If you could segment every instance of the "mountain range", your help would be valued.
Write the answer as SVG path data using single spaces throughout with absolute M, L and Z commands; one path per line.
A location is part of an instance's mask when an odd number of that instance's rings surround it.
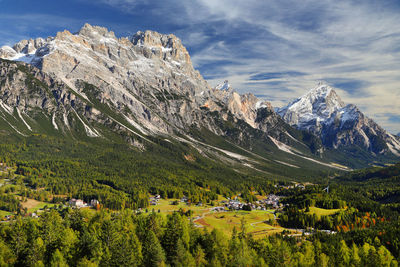
M 366 116 L 355 105 L 345 105 L 331 87 L 321 84 L 302 97 L 275 112 L 271 104 L 250 94 L 239 94 L 226 81 L 212 89 L 192 64 L 189 53 L 178 38 L 172 34 L 166 35 L 151 31 L 140 32 L 128 37 L 117 38 L 113 32 L 101 27 L 85 24 L 78 33 L 60 32 L 54 37 L 42 38 L 20 41 L 12 47 L 4 46 L 0 49 L 0 126 L 2 139 L 14 136 L 25 138 L 37 134 L 88 142 L 123 142 L 140 151 L 147 151 L 150 146 L 170 146 L 172 150 L 183 145 L 187 147 L 181 156 L 190 162 L 204 158 L 211 159 L 240 172 L 256 173 L 269 176 L 293 176 L 300 172 L 306 175 L 328 170 L 339 171 L 375 164 L 398 161 L 400 154 L 400 138 L 390 134 Z

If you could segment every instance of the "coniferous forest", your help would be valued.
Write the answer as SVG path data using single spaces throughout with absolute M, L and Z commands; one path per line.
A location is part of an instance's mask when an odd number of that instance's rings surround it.
M 67 146 L 65 141 L 43 136 L 34 136 L 19 144 L 11 143 L 1 145 L 1 163 L 0 211 L 4 217 L 0 225 L 0 266 L 397 266 L 400 257 L 399 190 L 400 164 L 387 167 L 378 167 L 351 172 L 334 174 L 329 177 L 310 177 L 311 182 L 295 183 L 284 177 L 268 178 L 247 173 L 240 174 L 215 162 L 204 159 L 200 162 L 186 163 L 181 151 L 169 148 L 167 144 L 153 148 L 161 151 L 166 157 L 153 157 L 154 153 L 140 152 L 114 144 L 102 145 L 83 143 Z M 76 208 L 67 203 L 73 199 L 80 199 L 88 203 L 94 198 L 100 203 L 92 208 Z M 251 222 L 253 214 L 265 214 L 270 216 L 261 222 Z M 263 200 L 273 196 L 279 196 L 279 206 L 273 206 Z M 162 203 L 168 203 L 168 209 L 163 209 L 161 204 L 152 205 L 156 195 Z M 34 209 L 26 204 L 34 201 L 43 205 Z M 234 202 L 245 203 L 239 210 L 229 204 Z M 222 227 L 209 218 L 217 218 L 227 224 Z M 224 231 L 225 227 L 231 227 L 232 231 Z M 222 210 L 213 210 L 223 205 Z M 205 208 L 207 213 L 198 213 Z

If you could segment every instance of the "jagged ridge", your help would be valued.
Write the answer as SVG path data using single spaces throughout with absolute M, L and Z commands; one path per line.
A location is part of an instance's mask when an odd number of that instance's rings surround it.
M 240 95 L 226 82 L 216 88 L 210 88 L 208 84 L 192 66 L 189 54 L 178 38 L 173 35 L 165 35 L 150 31 L 139 32 L 129 37 L 117 38 L 114 33 L 104 28 L 87 24 L 76 34 L 65 31 L 46 39 L 24 40 L 11 47 L 0 48 L 0 57 L 29 63 L 37 69 L 31 67 L 25 76 L 8 78 L 8 71 L 4 71 L 2 78 L 5 84 L 11 84 L 18 80 L 13 86 L 1 86 L 2 94 L 12 96 L 3 99 L 6 108 L 22 110 L 24 115 L 32 117 L 34 111 L 44 99 L 54 101 L 54 105 L 42 106 L 44 115 L 53 126 L 52 132 L 75 135 L 77 129 L 90 138 L 111 138 L 109 131 L 117 133 L 130 143 L 141 149 L 145 149 L 146 143 L 151 142 L 151 136 L 161 136 L 182 142 L 187 142 L 200 149 L 209 148 L 210 141 L 205 139 L 203 128 L 217 136 L 221 136 L 242 147 L 241 153 L 248 154 L 249 150 L 257 151 L 259 156 L 277 158 L 281 164 L 298 168 L 294 163 L 298 162 L 300 166 L 310 162 L 313 154 L 321 152 L 321 146 L 315 136 L 294 129 L 284 122 L 274 111 L 270 103 L 261 100 L 251 94 Z M 36 78 L 39 82 L 48 81 L 46 95 L 32 95 L 19 89 L 31 72 L 39 74 Z M 41 132 L 34 129 L 21 129 L 14 125 L 14 129 L 25 135 L 31 132 Z M 22 97 L 37 104 L 27 104 L 22 108 L 19 99 Z M 229 157 L 237 160 L 244 157 L 223 152 Z M 193 129 L 198 132 L 203 132 L 203 137 L 193 133 Z M 281 157 L 292 162 L 286 164 Z M 317 163 L 324 166 L 333 166 L 325 163 Z M 32 123 L 41 124 L 33 118 Z M 17 63 L 16 68 L 25 65 Z M 64 89 L 57 91 L 59 85 Z M 220 148 L 213 147 L 214 152 Z

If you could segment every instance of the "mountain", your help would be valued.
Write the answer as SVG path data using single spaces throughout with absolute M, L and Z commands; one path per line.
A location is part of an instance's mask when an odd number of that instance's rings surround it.
M 287 105 L 287 106 L 277 110 L 278 113 L 287 123 L 300 129 L 307 130 L 321 137 L 322 143 L 328 148 L 341 150 L 353 146 L 369 152 L 373 156 L 379 155 L 400 156 L 400 143 L 398 139 L 386 131 L 371 119 L 365 116 L 356 106 L 351 104 L 345 105 L 333 88 L 327 85 L 321 83 L 306 94 Z
M 140 151 L 152 151 L 158 146 L 168 147 L 188 160 L 192 160 L 195 152 L 197 160 L 212 160 L 242 173 L 255 173 L 272 177 L 278 175 L 288 177 L 295 176 L 319 175 L 321 171 L 347 169 L 334 161 L 346 165 L 347 161 L 339 157 L 325 157 L 324 148 L 320 139 L 307 128 L 296 129 L 283 120 L 274 110 L 270 103 L 259 99 L 252 94 L 239 94 L 226 81 L 214 88 L 210 87 L 197 70 L 193 68 L 189 53 L 178 38 L 171 34 L 162 34 L 152 31 L 138 32 L 132 36 L 117 38 L 113 32 L 101 27 L 86 24 L 76 33 L 60 32 L 54 37 L 23 40 L 10 47 L 5 46 L 0 49 L 0 122 L 3 139 L 18 135 L 24 139 L 39 134 L 91 143 L 108 142 L 120 142 Z M 366 165 L 371 162 L 370 158 L 360 160 L 350 167 Z M 342 105 L 333 101 L 331 105 Z

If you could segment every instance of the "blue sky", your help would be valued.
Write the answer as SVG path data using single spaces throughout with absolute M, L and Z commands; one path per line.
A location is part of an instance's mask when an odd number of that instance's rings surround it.
M 141 30 L 149 29 L 165 33 L 173 33 L 181 39 L 190 52 L 194 65 L 213 86 L 226 79 L 241 93 L 250 92 L 272 102 L 274 106 L 280 106 L 305 93 L 322 80 L 337 88 L 338 93 L 346 103 L 354 103 L 366 114 L 392 133 L 400 133 L 400 1 L 340 0 L 279 0 L 138 0 L 75 0 L 65 1 L 43 0 L 0 0 L 0 45 L 12 44 L 22 39 L 52 36 L 65 29 L 75 33 L 85 22 L 106 27 L 120 36 L 126 36 Z

